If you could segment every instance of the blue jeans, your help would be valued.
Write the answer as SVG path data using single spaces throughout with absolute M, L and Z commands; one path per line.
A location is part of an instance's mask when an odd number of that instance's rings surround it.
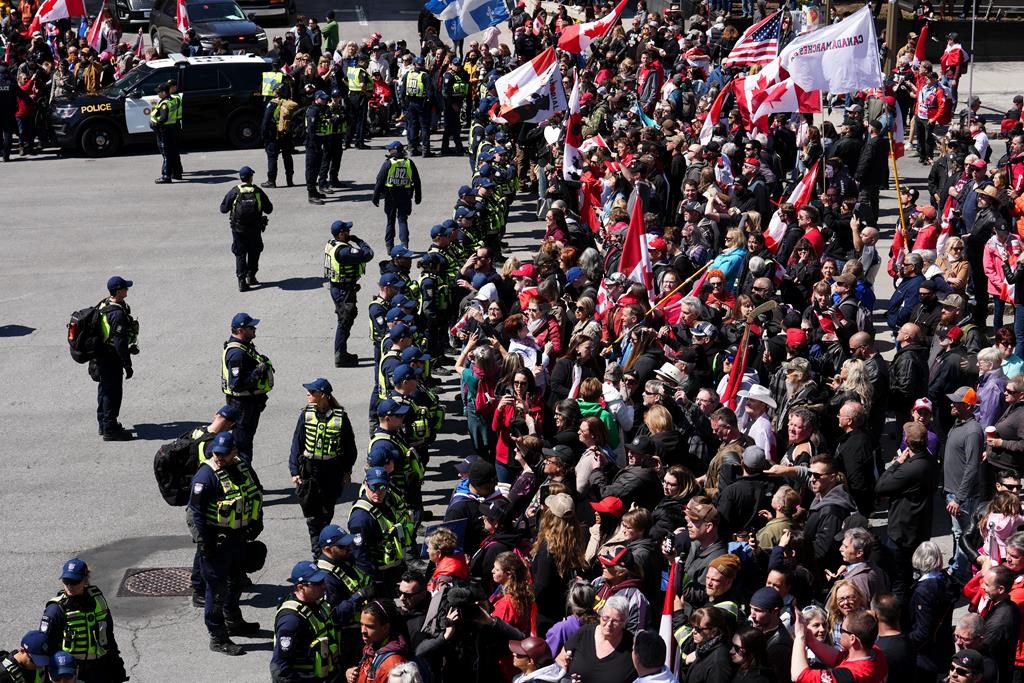
M 954 578 L 965 585 L 970 578 L 970 562 L 960 548 L 960 539 L 969 528 L 974 509 L 977 502 L 975 498 L 968 498 L 960 504 L 959 514 L 951 517 L 951 529 L 954 549 L 950 564 L 950 571 Z M 956 496 L 947 492 L 945 496 L 946 503 L 952 502 Z
M 1021 356 L 1024 352 L 1024 306 L 1017 306 L 1014 310 L 1014 332 L 1016 339 L 1016 345 L 1014 351 L 1016 355 Z
M 1003 326 L 1003 317 L 1005 310 L 1006 302 L 1001 298 L 996 295 L 993 299 L 993 330 L 997 329 Z

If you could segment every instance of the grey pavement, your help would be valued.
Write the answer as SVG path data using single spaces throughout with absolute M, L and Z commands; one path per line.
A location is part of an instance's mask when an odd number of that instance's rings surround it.
M 9 597 L 0 628 L 0 648 L 15 647 L 24 631 L 37 627 L 43 604 L 57 591 L 60 563 L 77 554 L 92 565 L 94 581 L 110 599 L 122 653 L 134 681 L 267 681 L 273 614 L 293 562 L 309 557 L 305 525 L 291 491 L 286 462 L 295 419 L 306 398 L 300 384 L 316 376 L 329 378 L 356 426 L 361 449 L 372 376 L 365 309 L 375 289 L 367 274 L 350 348 L 364 358 L 359 369 L 337 370 L 332 365 L 333 306 L 322 280 L 322 252 L 331 221 L 344 217 L 383 259 L 383 213 L 367 201 L 388 138 L 373 140 L 371 151 L 346 151 L 341 175 L 352 184 L 321 207 L 308 205 L 303 187 L 270 190 L 274 204 L 260 270 L 261 287 L 243 294 L 236 291 L 227 220 L 217 209 L 241 165 L 252 165 L 263 181 L 266 165 L 261 150 L 197 150 L 182 157 L 188 183 L 154 186 L 160 160 L 149 147 L 107 160 L 45 157 L 0 166 L 3 248 L 0 252 L 0 437 L 5 467 L 0 487 L 1 532 L 0 593 Z M 265 568 L 253 576 L 256 590 L 243 600 L 243 614 L 264 626 L 259 638 L 240 639 L 248 654 L 234 659 L 209 652 L 201 612 L 185 598 L 118 597 L 118 587 L 127 568 L 189 566 L 193 553 L 181 510 L 164 505 L 153 481 L 152 458 L 159 445 L 206 421 L 221 403 L 219 359 L 231 316 L 240 310 L 263 320 L 255 344 L 275 362 L 276 382 L 256 438 L 254 464 L 267 490 L 265 541 L 271 550 Z M 115 273 L 136 281 L 128 300 L 141 326 L 134 378 L 126 382 L 122 422 L 141 437 L 130 443 L 104 443 L 95 435 L 95 383 L 68 357 L 64 327 L 71 312 L 102 299 L 106 278 Z M 413 249 L 426 248 L 429 227 L 449 215 L 457 187 L 469 177 L 465 158 L 415 159 L 424 181 L 424 199 L 411 218 Z M 417 5 L 407 0 L 364 5 L 365 27 L 356 12 L 341 12 L 343 38 L 359 39 L 374 30 L 414 42 Z M 438 510 L 454 477 L 453 461 L 465 447 L 465 427 L 451 414 L 448 432 L 440 441 L 428 475 L 428 507 Z M 983 66 L 975 80 L 1003 109 L 1014 94 L 1005 89 L 1022 71 Z M 908 182 L 920 182 L 926 170 L 907 158 L 901 165 Z M 514 231 L 531 231 L 530 204 L 520 206 Z M 513 236 L 514 250 L 533 250 L 535 238 Z M 299 9 L 322 16 L 329 3 Z M 342 503 L 335 518 L 344 525 L 349 505 Z M 890 292 L 881 276 L 878 283 L 881 299 Z

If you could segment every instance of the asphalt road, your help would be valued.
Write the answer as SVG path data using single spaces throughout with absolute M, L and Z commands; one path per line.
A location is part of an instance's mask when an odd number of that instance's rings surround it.
M 227 220 L 217 209 L 241 165 L 257 168 L 257 182 L 266 178 L 262 151 L 190 150 L 183 158 L 187 182 L 156 187 L 160 159 L 148 147 L 114 159 L 59 158 L 49 155 L 0 167 L 3 247 L 0 254 L 0 375 L 5 381 L 0 403 L 0 440 L 4 445 L 5 476 L 0 481 L 0 509 L 5 517 L 0 536 L 0 594 L 8 596 L 0 629 L 0 648 L 11 649 L 26 630 L 36 627 L 45 601 L 58 590 L 60 563 L 76 555 L 92 566 L 93 580 L 110 599 L 122 653 L 134 681 L 181 680 L 266 681 L 273 614 L 293 562 L 309 556 L 304 520 L 291 492 L 286 460 L 295 419 L 306 398 L 300 384 L 318 376 L 329 378 L 357 427 L 360 443 L 372 383 L 365 309 L 376 287 L 368 283 L 361 292 L 351 349 L 365 358 L 359 369 L 337 370 L 332 365 L 333 306 L 322 280 L 322 250 L 333 219 L 349 219 L 383 259 L 383 212 L 368 202 L 388 138 L 373 140 L 370 151 L 346 151 L 341 176 L 351 184 L 322 207 L 308 205 L 303 187 L 270 191 L 276 207 L 266 234 L 259 289 L 237 293 Z M 235 659 L 209 653 L 201 611 L 190 606 L 189 597 L 120 597 L 117 590 L 128 568 L 189 566 L 193 552 L 180 509 L 170 508 L 159 497 L 152 475 L 152 457 L 159 445 L 208 419 L 224 399 L 219 386 L 219 358 L 231 317 L 240 310 L 262 319 L 255 344 L 274 360 L 277 381 L 256 439 L 254 464 L 267 490 L 265 543 L 271 548 L 265 569 L 254 575 L 255 589 L 243 599 L 243 615 L 264 625 L 259 637 L 241 640 L 248 654 Z M 122 422 L 140 436 L 130 443 L 104 443 L 95 435 L 95 384 L 68 356 L 64 332 L 69 313 L 102 299 L 106 278 L 114 273 L 136 281 L 128 300 L 141 326 L 135 377 L 126 383 Z M 457 188 L 469 175 L 464 158 L 416 159 L 426 189 L 411 219 L 413 249 L 426 248 L 429 227 L 449 215 Z M 416 4 L 403 0 L 344 7 L 342 38 L 358 39 L 375 30 L 414 42 Z M 464 426 L 453 414 L 428 471 L 427 507 L 435 509 L 445 501 L 454 477 L 453 463 L 466 446 Z M 975 81 L 999 110 L 1012 98 L 1005 88 L 1022 70 L 986 65 Z M 540 225 L 529 221 L 531 204 L 516 209 L 512 249 L 533 250 Z M 901 164 L 907 183 L 920 183 L 927 169 L 906 158 Z M 322 15 L 329 4 L 300 5 L 301 11 Z M 892 290 L 880 275 L 878 283 L 880 301 Z M 348 506 L 340 503 L 337 518 L 344 525 Z M 891 191 L 884 204 L 893 208 Z

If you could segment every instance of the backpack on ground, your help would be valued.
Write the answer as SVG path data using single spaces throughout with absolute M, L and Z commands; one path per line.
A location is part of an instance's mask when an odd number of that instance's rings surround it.
M 102 317 L 100 310 L 100 304 L 73 312 L 67 325 L 67 338 L 71 357 L 75 362 L 83 364 L 95 359 L 99 355 L 99 351 L 103 344 Z
M 245 187 L 240 187 L 237 195 L 232 206 L 232 216 L 235 222 L 245 225 L 250 225 L 256 222 L 262 214 L 259 197 L 255 188 Z
M 162 496 L 168 505 L 179 507 L 184 506 L 188 503 L 191 493 L 191 480 L 199 466 L 199 459 L 192 454 L 192 447 L 193 440 L 190 434 L 186 434 L 169 443 L 162 445 L 155 454 L 153 466 L 156 482 Z

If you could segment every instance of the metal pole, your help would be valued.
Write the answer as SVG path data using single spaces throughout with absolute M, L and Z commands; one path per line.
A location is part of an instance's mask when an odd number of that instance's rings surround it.
M 969 65 L 969 95 L 968 104 L 973 94 L 973 83 L 975 52 L 975 41 L 977 10 L 977 0 L 973 0 L 972 4 L 971 45 L 970 50 L 971 61 Z

